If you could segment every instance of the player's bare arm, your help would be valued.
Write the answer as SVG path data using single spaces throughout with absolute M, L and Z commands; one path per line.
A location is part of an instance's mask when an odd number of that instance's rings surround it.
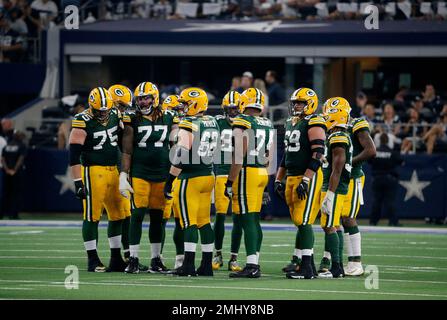
M 376 148 L 374 143 L 370 135 L 367 131 L 362 131 L 357 133 L 357 137 L 359 142 L 363 148 L 362 152 L 360 152 L 357 156 L 353 157 L 352 162 L 353 165 L 360 162 L 366 161 L 376 156 Z
M 131 159 L 133 151 L 133 145 L 134 131 L 132 127 L 128 125 L 124 126 L 124 131 L 122 141 L 122 153 L 121 168 L 121 172 L 123 172 L 128 173 L 130 168 L 131 163 Z
M 332 171 L 329 182 L 328 190 L 333 192 L 337 189 L 340 179 L 341 174 L 346 161 L 345 149 L 342 147 L 334 147 L 332 151 L 333 162 L 332 163 Z

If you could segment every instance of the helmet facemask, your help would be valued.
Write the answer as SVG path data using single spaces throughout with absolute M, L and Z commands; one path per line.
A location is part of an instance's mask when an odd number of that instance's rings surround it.
M 143 96 L 138 96 L 135 98 L 136 102 L 136 107 L 141 114 L 146 115 L 150 115 L 153 111 L 155 107 L 154 104 L 155 100 L 153 96 L 151 95 L 147 95 Z
M 108 122 L 110 115 L 110 113 L 111 109 L 102 108 L 102 111 L 100 108 L 100 110 L 92 108 L 92 112 L 93 116 L 97 121 L 101 123 L 105 123 Z
M 289 106 L 289 111 L 291 116 L 300 116 L 304 114 L 305 110 L 308 105 L 308 102 L 303 100 L 291 100 Z
M 185 105 L 182 103 L 180 103 L 176 106 L 171 108 L 171 110 L 175 112 L 178 117 L 184 117 L 185 115 Z
M 225 116 L 230 119 L 234 118 L 235 117 L 239 114 L 239 107 L 236 105 L 228 105 L 223 107 Z

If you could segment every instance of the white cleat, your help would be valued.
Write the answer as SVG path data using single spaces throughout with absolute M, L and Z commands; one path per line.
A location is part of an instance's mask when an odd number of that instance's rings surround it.
M 175 262 L 174 270 L 175 269 L 176 269 L 182 266 L 183 265 L 184 257 L 183 255 L 176 257 Z
M 363 275 L 364 271 L 361 262 L 351 262 L 351 268 L 345 270 L 345 274 L 348 276 L 359 276 Z
M 329 271 L 324 271 L 326 272 L 322 272 L 318 273 L 318 278 L 324 279 L 328 279 L 333 278 L 333 274 Z
M 348 261 L 348 264 L 344 267 L 345 273 L 345 274 L 351 272 L 352 268 L 353 268 L 352 265 L 353 262 L 352 261 Z

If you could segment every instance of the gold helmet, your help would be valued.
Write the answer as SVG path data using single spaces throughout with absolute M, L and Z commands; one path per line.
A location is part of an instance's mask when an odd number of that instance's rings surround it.
M 88 104 L 95 119 L 102 123 L 108 121 L 110 114 L 110 112 L 113 106 L 113 100 L 111 95 L 108 90 L 102 87 L 96 87 L 90 92 L 88 100 Z
M 265 106 L 265 97 L 262 91 L 256 88 L 249 88 L 244 91 L 241 95 L 240 100 L 240 108 L 239 106 L 240 114 L 244 112 L 246 108 L 252 108 L 260 110 L 262 112 Z
M 114 105 L 117 108 L 122 112 L 126 110 L 127 109 L 132 107 L 133 97 L 131 90 L 127 87 L 123 85 L 116 84 L 116 85 L 111 86 L 108 90 L 110 93 L 112 97 Z
M 141 82 L 137 87 L 134 92 L 136 108 L 140 112 L 144 115 L 148 115 L 152 113 L 154 109 L 159 107 L 159 93 L 158 89 L 156 85 L 150 82 Z
M 184 114 L 184 108 L 183 104 L 179 101 L 180 97 L 179 95 L 168 95 L 164 100 L 162 104 L 162 110 L 172 110 L 177 116 L 182 117 Z
M 312 89 L 308 88 L 299 88 L 293 92 L 290 98 L 289 111 L 291 116 L 310 115 L 316 111 L 318 107 L 318 97 L 316 93 Z M 300 111 L 299 104 L 297 107 L 297 102 L 303 102 L 304 105 Z
M 350 118 L 349 114 L 351 110 L 351 108 L 348 101 L 341 97 L 334 97 L 328 99 L 325 103 L 323 107 L 323 115 L 325 116 L 327 129 L 328 131 L 336 127 L 347 128 Z
M 224 97 L 222 101 L 222 108 L 225 115 L 226 116 L 230 118 L 234 118 L 239 113 L 240 103 L 240 96 L 241 96 L 239 92 L 232 90 L 230 90 Z
M 206 92 L 202 89 L 195 87 L 185 88 L 180 94 L 179 102 L 184 105 L 184 110 L 185 114 L 189 116 L 193 116 L 199 113 L 207 111 L 208 105 L 208 98 Z

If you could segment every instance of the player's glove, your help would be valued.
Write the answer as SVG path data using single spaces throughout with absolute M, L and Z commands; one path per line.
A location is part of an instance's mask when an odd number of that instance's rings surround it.
M 300 184 L 297 186 L 296 191 L 300 200 L 305 200 L 308 195 L 309 186 L 309 182 L 310 180 L 308 177 L 304 176 Z
M 267 205 L 269 204 L 271 200 L 268 190 L 266 190 L 263 192 L 262 205 Z
M 233 182 L 229 180 L 227 180 L 227 182 L 225 184 L 225 190 L 224 192 L 225 196 L 231 200 L 233 196 L 233 186 L 232 188 Z
M 332 215 L 333 206 L 335 195 L 335 193 L 333 192 L 328 190 L 322 203 L 321 210 L 321 212 L 330 216 L 331 215 Z
M 177 177 L 169 173 L 169 176 L 165 184 L 164 189 L 164 194 L 165 198 L 169 200 L 173 198 L 172 193 L 172 189 L 173 183 L 176 178 Z
M 134 191 L 130 185 L 128 181 L 128 174 L 125 172 L 120 172 L 119 181 L 119 190 L 122 196 L 126 198 L 127 199 L 129 199 L 129 193 L 134 193 Z
M 86 191 L 85 187 L 81 179 L 74 181 L 75 187 L 75 194 L 77 198 L 81 200 L 86 199 L 87 194 Z
M 281 180 L 276 180 L 274 184 L 274 191 L 280 198 L 285 199 L 285 184 L 280 181 Z

